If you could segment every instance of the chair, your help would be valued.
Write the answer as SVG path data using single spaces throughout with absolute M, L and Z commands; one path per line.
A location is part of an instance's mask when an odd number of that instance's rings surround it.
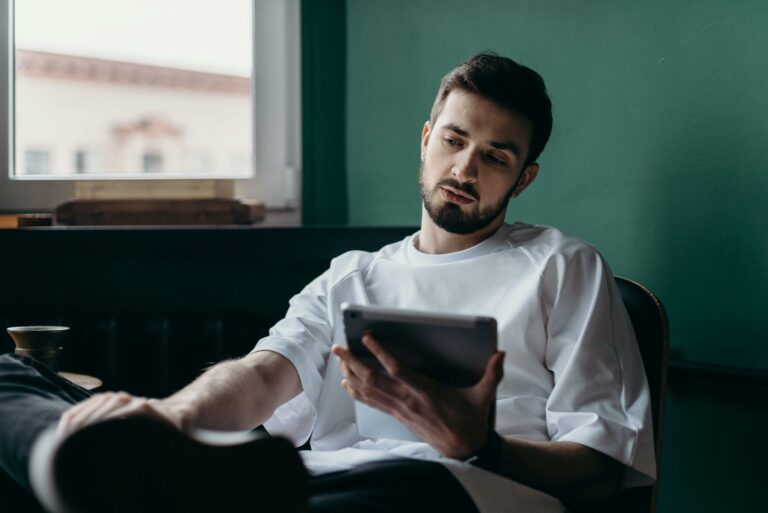
M 642 358 L 650 389 L 657 470 L 660 464 L 669 352 L 669 331 L 667 314 L 664 307 L 658 298 L 643 285 L 623 277 L 616 277 L 615 281 L 632 323 Z M 652 486 L 628 489 L 621 492 L 617 496 L 604 511 L 627 513 L 654 513 L 656 509 L 656 501 L 658 482 Z

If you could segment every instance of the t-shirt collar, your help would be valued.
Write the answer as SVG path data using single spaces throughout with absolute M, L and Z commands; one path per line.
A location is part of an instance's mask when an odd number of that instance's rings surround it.
M 416 242 L 421 232 L 417 232 L 409 237 L 406 246 L 406 257 L 411 263 L 431 265 L 456 262 L 484 256 L 493 253 L 501 245 L 508 235 L 511 225 L 506 224 L 502 224 L 494 234 L 472 247 L 463 250 L 450 253 L 440 254 L 430 254 L 422 252 L 416 248 Z

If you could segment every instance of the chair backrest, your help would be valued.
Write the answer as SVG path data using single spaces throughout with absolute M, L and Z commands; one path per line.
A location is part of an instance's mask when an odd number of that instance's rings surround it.
M 661 456 L 664 410 L 666 391 L 669 351 L 669 330 L 667 314 L 660 300 L 644 286 L 634 281 L 616 276 L 615 281 L 632 323 L 642 358 L 650 390 L 654 432 L 655 451 L 658 471 Z M 657 484 L 651 487 L 627 490 L 619 495 L 618 500 L 619 504 L 613 508 L 615 511 L 651 513 L 655 512 L 657 488 Z

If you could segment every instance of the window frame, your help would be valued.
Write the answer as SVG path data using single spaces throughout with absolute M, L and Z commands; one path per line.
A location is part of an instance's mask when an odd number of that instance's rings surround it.
M 253 0 L 253 70 L 269 70 L 261 73 L 253 72 L 251 84 L 252 106 L 252 140 L 254 177 L 235 180 L 235 196 L 239 198 L 253 198 L 262 200 L 271 209 L 299 209 L 301 184 L 301 81 L 300 0 Z M 75 182 L 95 180 L 87 174 L 37 178 L 32 175 L 14 178 L 15 126 L 15 71 L 14 0 L 0 0 L 0 164 L 0 197 L 0 212 L 52 211 L 55 206 L 75 197 Z M 211 177 L 192 178 L 149 174 L 139 180 L 211 180 Z

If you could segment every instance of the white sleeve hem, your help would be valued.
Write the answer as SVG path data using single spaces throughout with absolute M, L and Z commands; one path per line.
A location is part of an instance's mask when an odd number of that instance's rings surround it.
M 296 370 L 302 387 L 302 392 L 296 397 L 276 409 L 272 417 L 264 423 L 264 427 L 271 435 L 281 435 L 287 437 L 297 446 L 301 446 L 310 438 L 317 416 L 316 404 L 317 400 L 317 392 L 312 396 L 307 390 L 320 391 L 322 378 L 316 368 L 309 360 L 302 347 L 288 340 L 277 337 L 266 337 L 261 339 L 250 353 L 262 351 L 271 351 L 279 354 L 289 360 Z
M 656 479 L 656 468 L 654 458 L 644 458 L 642 452 L 636 450 L 638 445 L 638 432 L 618 424 L 603 421 L 577 427 L 560 437 L 555 437 L 552 441 L 569 441 L 588 447 L 609 456 L 642 475 L 642 477 L 635 475 L 631 481 L 635 482 L 634 486 L 652 484 Z

